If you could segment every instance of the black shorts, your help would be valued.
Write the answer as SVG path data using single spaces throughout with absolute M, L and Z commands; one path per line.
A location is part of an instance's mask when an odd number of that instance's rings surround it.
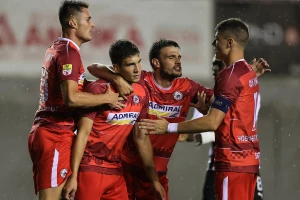
M 214 180 L 215 174 L 214 176 L 214 171 L 210 170 L 208 170 L 205 177 L 205 180 L 203 188 L 203 195 L 202 200 L 214 200 Z M 254 200 L 263 200 L 263 191 L 262 180 L 260 176 L 260 173 L 258 173 L 257 180 L 254 197 Z

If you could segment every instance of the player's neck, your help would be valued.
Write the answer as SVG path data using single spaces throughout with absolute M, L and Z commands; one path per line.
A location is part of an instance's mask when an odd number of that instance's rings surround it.
M 231 65 L 237 61 L 243 59 L 244 59 L 244 51 L 237 51 L 239 52 L 234 52 L 230 54 L 229 55 L 227 60 L 225 60 L 225 62 L 226 66 L 230 66 Z
M 71 40 L 76 44 L 77 44 L 79 48 L 82 44 L 82 43 L 79 38 L 78 39 L 75 35 L 68 31 L 66 31 L 62 33 L 62 37 L 65 38 L 67 38 Z
M 167 79 L 161 76 L 158 70 L 157 71 L 153 73 L 155 82 L 161 87 L 164 88 L 168 88 L 172 86 L 172 81 L 174 81 L 170 79 L 170 80 Z

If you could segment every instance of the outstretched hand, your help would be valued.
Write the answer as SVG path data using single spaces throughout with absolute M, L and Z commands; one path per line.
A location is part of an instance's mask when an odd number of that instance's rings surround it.
M 258 77 L 264 74 L 264 73 L 271 72 L 271 69 L 268 63 L 262 58 L 261 58 L 258 60 L 257 60 L 254 58 L 250 63 L 250 64 L 252 68 L 256 73 L 257 77 Z
M 168 126 L 169 122 L 165 119 L 161 117 L 160 117 L 156 120 L 146 119 L 142 119 L 141 122 L 138 122 L 138 125 L 140 129 L 143 129 L 148 130 L 148 134 L 163 134 L 167 133 Z

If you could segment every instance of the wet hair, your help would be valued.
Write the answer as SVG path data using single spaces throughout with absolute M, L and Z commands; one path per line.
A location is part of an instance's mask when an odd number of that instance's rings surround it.
M 88 8 L 89 6 L 89 4 L 83 1 L 69 0 L 66 0 L 62 1 L 60 6 L 59 9 L 58 16 L 59 14 L 59 20 L 62 27 L 64 29 L 68 27 L 69 27 L 69 22 L 70 18 L 78 13 L 80 13 L 82 12 L 82 8 Z
M 249 38 L 249 26 L 244 22 L 240 19 L 236 18 L 230 18 L 221 22 L 216 26 L 215 31 L 217 31 L 223 33 L 224 33 L 226 38 L 232 37 L 241 47 L 245 48 L 248 42 Z
M 180 49 L 180 47 L 177 42 L 176 42 L 172 40 L 164 39 L 160 39 L 156 41 L 152 44 L 152 45 L 149 52 L 149 60 L 152 67 L 153 67 L 152 64 L 152 59 L 154 58 L 158 59 L 160 54 L 161 49 L 165 48 L 166 47 L 176 47 Z
M 138 48 L 133 42 L 126 39 L 120 39 L 122 40 L 118 40 L 112 44 L 111 45 L 109 50 L 109 54 L 112 64 L 116 64 L 120 66 L 121 68 L 122 62 L 123 60 L 130 57 L 140 54 L 140 52 Z

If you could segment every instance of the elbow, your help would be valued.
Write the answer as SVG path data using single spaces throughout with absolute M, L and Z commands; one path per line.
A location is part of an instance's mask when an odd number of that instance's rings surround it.
M 89 72 L 90 73 L 93 71 L 94 65 L 91 65 L 87 67 L 87 69 Z
M 69 107 L 77 107 L 77 103 L 74 97 L 69 96 L 69 97 L 64 98 L 64 104 L 68 106 Z
M 211 131 L 216 131 L 218 128 L 220 124 L 221 123 L 215 120 L 212 120 L 211 122 L 211 126 L 210 127 Z
M 218 125 L 216 125 L 215 123 L 211 125 L 211 131 L 216 131 L 218 127 Z

